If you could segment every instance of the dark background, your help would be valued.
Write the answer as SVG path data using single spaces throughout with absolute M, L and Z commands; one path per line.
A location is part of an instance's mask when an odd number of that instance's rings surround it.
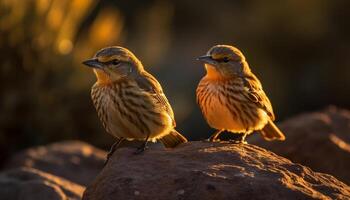
M 203 54 L 214 44 L 232 44 L 243 51 L 253 71 L 260 79 L 273 104 L 278 122 L 298 113 L 320 109 L 330 104 L 350 108 L 350 11 L 350 0 L 288 0 L 280 1 L 238 0 L 234 1 L 212 0 L 156 0 L 101 1 L 83 0 L 0 0 L 0 6 L 0 153 L 0 162 L 18 150 L 31 146 L 60 140 L 73 139 L 83 140 L 106 149 L 114 141 L 104 132 L 90 99 L 90 89 L 95 80 L 93 73 L 81 64 L 82 60 L 90 57 L 103 46 L 120 45 L 128 48 L 136 54 L 148 70 L 158 78 L 175 112 L 179 131 L 192 140 L 207 138 L 212 132 L 203 119 L 195 100 L 195 88 L 205 72 L 201 64 L 194 59 Z

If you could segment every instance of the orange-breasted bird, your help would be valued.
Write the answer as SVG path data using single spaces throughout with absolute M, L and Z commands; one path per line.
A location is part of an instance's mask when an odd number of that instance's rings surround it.
M 209 50 L 206 55 L 197 58 L 205 64 L 206 74 L 202 79 L 199 84 L 196 91 L 197 101 L 208 124 L 218 130 L 208 139 L 211 141 L 216 141 L 221 132 L 225 130 L 234 133 L 244 133 L 240 142 L 245 143 L 245 136 L 255 131 L 259 131 L 265 140 L 285 140 L 285 136 L 274 123 L 275 117 L 271 104 L 263 89 L 261 84 L 257 77 L 252 72 L 244 56 L 240 50 L 232 46 L 226 45 L 216 45 Z
M 82 63 L 92 68 L 97 78 L 97 82 L 93 86 L 91 92 L 91 96 L 98 115 L 106 131 L 118 139 L 118 140 L 112 147 L 110 152 L 107 157 L 107 160 L 123 139 L 130 140 L 139 140 L 144 141 L 142 145 L 135 153 L 139 153 L 144 151 L 149 140 L 153 141 L 159 140 L 168 148 L 172 148 L 182 143 L 187 142 L 187 139 L 174 129 L 176 125 L 173 111 L 158 81 L 150 74 L 145 70 L 141 62 L 132 52 L 125 48 L 117 46 L 113 46 L 102 49 L 96 53 L 94 57 Z

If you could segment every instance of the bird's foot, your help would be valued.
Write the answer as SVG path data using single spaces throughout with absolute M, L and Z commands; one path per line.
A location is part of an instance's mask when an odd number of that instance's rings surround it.
M 213 138 L 209 138 L 204 141 L 209 142 L 220 142 L 221 140 L 220 139 L 216 139 L 215 137 L 215 139 Z
M 240 143 L 241 144 L 248 144 L 246 140 L 247 133 L 244 133 L 241 138 Z
M 247 141 L 243 140 L 229 140 L 230 143 L 237 144 L 248 144 Z
M 209 138 L 205 140 L 207 141 L 210 142 L 220 142 L 221 141 L 218 137 L 218 135 L 214 135 Z
M 219 142 L 222 140 L 214 138 L 210 137 L 211 138 L 204 139 L 201 141 L 206 142 Z
M 217 142 L 221 141 L 219 138 L 219 136 L 223 130 L 217 130 L 216 132 L 209 137 L 206 141 L 211 142 Z
M 238 142 L 240 143 L 238 144 L 248 144 L 246 140 L 242 140 Z
M 136 151 L 133 153 L 136 155 L 138 155 L 142 153 L 147 149 L 148 149 L 148 146 L 147 145 L 143 145 L 139 147 L 138 147 Z
M 229 143 L 236 144 L 240 144 L 240 140 L 231 139 L 227 141 L 229 141 Z

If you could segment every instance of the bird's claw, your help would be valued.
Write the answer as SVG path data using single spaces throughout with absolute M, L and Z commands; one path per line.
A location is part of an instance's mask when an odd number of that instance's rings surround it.
M 243 140 L 229 140 L 230 143 L 237 144 L 248 144 L 247 141 Z
M 142 153 L 147 149 L 149 148 L 145 145 L 141 145 L 143 146 L 137 148 L 137 150 L 133 153 L 136 155 L 138 155 Z
M 239 144 L 248 144 L 247 141 L 243 140 L 245 141 L 239 141 Z
M 211 142 L 220 142 L 222 140 L 218 139 L 215 139 L 209 138 L 204 141 Z
M 211 137 L 207 139 L 204 141 L 211 142 L 220 142 L 221 140 L 216 137 Z

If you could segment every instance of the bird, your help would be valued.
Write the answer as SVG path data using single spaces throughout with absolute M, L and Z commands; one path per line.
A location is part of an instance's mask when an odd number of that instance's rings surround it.
M 134 140 L 143 141 L 141 146 L 137 148 L 136 154 L 143 152 L 147 147 L 148 141 L 153 141 L 160 140 L 166 148 L 173 148 L 183 143 L 187 142 L 187 139 L 181 134 L 175 130 L 176 124 L 173 111 L 157 79 L 145 70 L 143 65 L 139 59 L 129 50 L 123 47 L 117 46 L 110 46 L 100 50 L 91 58 L 84 61 L 83 64 L 92 68 L 97 80 L 91 90 L 91 97 L 99 118 L 106 132 L 114 136 L 117 140 L 112 146 L 107 156 L 107 161 L 123 140 Z
M 223 131 L 227 131 L 233 133 L 242 134 L 241 139 L 237 142 L 246 144 L 246 136 L 255 131 L 259 131 L 265 140 L 285 140 L 285 136 L 279 128 L 274 123 L 275 117 L 271 103 L 264 91 L 261 83 L 251 70 L 242 52 L 236 47 L 229 45 L 215 45 L 204 55 L 196 59 L 203 63 L 207 73 L 200 81 L 197 87 L 196 92 L 197 102 L 209 126 L 217 130 L 208 140 L 211 141 L 218 141 L 218 138 Z

